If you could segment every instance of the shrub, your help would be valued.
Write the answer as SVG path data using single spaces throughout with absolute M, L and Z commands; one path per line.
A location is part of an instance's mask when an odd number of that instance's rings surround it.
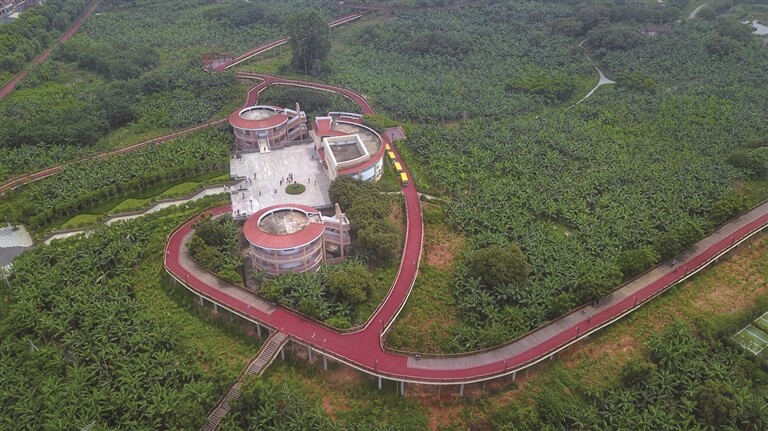
M 475 251 L 470 258 L 468 264 L 468 275 L 473 278 L 478 278 L 488 287 L 492 287 L 505 284 L 510 284 L 518 286 L 525 284 L 531 271 L 531 268 L 526 257 L 517 245 L 510 245 L 506 246 L 491 246 Z
M 289 184 L 286 188 L 286 193 L 293 195 L 297 195 L 302 193 L 306 190 L 304 185 L 300 183 L 295 182 L 291 184 Z

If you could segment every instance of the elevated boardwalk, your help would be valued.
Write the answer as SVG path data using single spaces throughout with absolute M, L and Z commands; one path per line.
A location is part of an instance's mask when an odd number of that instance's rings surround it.
M 222 397 L 216 407 L 209 413 L 207 422 L 201 429 L 201 431 L 214 431 L 218 429 L 222 419 L 230 410 L 230 402 L 238 399 L 240 395 L 240 391 L 246 376 L 258 376 L 262 374 L 266 368 L 273 362 L 277 355 L 288 340 L 287 334 L 279 332 L 273 332 L 263 345 L 261 349 L 251 361 L 243 372 Z
M 285 44 L 291 39 L 286 37 L 261 45 L 238 56 L 227 63 L 219 65 L 212 70 L 216 72 L 222 72 L 229 69 L 258 55 Z M 342 17 L 329 22 L 329 26 L 331 29 L 358 19 L 362 17 L 362 14 L 354 14 Z

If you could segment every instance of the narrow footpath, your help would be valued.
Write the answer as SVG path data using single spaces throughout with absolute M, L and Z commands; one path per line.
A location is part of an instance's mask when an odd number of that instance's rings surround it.
M 81 14 L 68 30 L 61 36 L 57 42 L 57 44 L 63 44 L 75 34 L 86 20 L 91 16 L 98 6 L 99 0 L 94 0 Z M 11 81 L 0 89 L 0 101 L 8 94 L 13 91 L 18 84 L 29 72 L 29 67 L 28 67 L 11 79 Z M 49 57 L 52 52 L 54 47 L 50 47 L 33 60 L 30 66 L 33 67 L 39 65 Z

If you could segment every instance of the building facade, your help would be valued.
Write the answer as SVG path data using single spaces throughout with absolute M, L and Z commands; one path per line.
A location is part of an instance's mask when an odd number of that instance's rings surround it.
M 328 178 L 332 181 L 339 176 L 344 176 L 366 181 L 376 181 L 381 178 L 385 151 L 385 147 L 381 136 L 372 129 L 362 124 L 361 116 L 357 114 L 345 113 L 331 113 L 324 117 L 317 117 L 313 123 L 315 148 Z
M 288 272 L 303 272 L 315 270 L 323 263 L 334 263 L 342 261 L 349 252 L 351 242 L 349 235 L 349 221 L 336 205 L 336 215 L 332 217 L 323 216 L 314 208 L 305 205 L 285 204 L 263 208 L 246 220 L 243 229 L 244 235 L 249 243 L 252 266 L 272 276 Z
M 295 110 L 290 109 L 264 105 L 251 106 L 231 113 L 229 117 L 229 123 L 232 127 L 235 138 L 234 144 L 236 152 L 266 152 L 281 148 L 292 143 L 309 139 L 306 116 L 297 103 Z

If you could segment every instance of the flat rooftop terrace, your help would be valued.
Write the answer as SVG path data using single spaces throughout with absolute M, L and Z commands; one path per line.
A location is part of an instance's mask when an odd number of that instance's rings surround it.
M 295 233 L 305 228 L 310 222 L 310 218 L 302 212 L 298 211 L 292 211 L 287 209 L 274 212 L 263 217 L 259 222 L 258 226 L 263 231 L 275 235 L 286 235 Z
M 374 155 L 378 152 L 382 145 L 382 143 L 374 133 L 363 127 L 357 126 L 353 124 L 349 124 L 338 122 L 333 130 L 342 132 L 349 135 L 357 134 L 370 155 Z

